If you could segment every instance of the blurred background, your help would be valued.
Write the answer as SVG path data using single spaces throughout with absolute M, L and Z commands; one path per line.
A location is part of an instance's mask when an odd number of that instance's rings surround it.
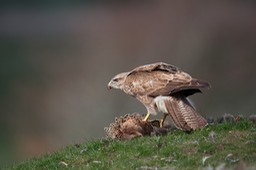
M 78 143 L 105 136 L 104 128 L 114 121 L 115 117 L 134 112 L 145 113 L 147 109 L 135 99 L 117 90 L 107 91 L 107 83 L 115 74 L 132 69 L 140 65 L 161 61 L 176 65 L 193 76 L 211 83 L 212 88 L 192 97 L 199 112 L 205 117 L 217 117 L 225 113 L 249 115 L 255 113 L 255 94 L 256 79 L 254 74 L 256 70 L 256 5 L 254 1 L 216 1 L 208 2 L 173 1 L 164 0 L 160 1 L 99 1 L 94 3 L 87 1 L 45 1 L 41 3 L 30 1 L 15 3 L 11 1 L 2 4 L 0 8 L 0 161 L 19 161 L 51 152 L 70 144 Z

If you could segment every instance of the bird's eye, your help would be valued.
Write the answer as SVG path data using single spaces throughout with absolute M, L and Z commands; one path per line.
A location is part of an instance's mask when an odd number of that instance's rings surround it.
M 117 82 L 119 80 L 116 78 L 112 80 L 115 82 Z

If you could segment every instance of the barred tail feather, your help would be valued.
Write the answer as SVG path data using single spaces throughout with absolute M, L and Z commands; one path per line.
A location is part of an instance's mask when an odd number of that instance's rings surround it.
M 187 131 L 193 130 L 207 126 L 207 121 L 199 114 L 196 111 L 190 103 L 185 96 L 180 95 L 178 96 L 173 97 L 171 96 L 158 98 L 156 101 L 156 107 L 157 105 L 159 111 L 165 112 L 169 113 L 172 120 L 175 126 L 179 129 Z
M 207 120 L 202 117 L 195 109 L 188 100 L 187 98 L 183 97 L 181 105 L 179 108 L 181 109 L 179 110 L 184 110 L 184 114 L 183 114 L 186 121 L 190 127 L 194 130 L 200 128 L 202 128 L 208 125 Z

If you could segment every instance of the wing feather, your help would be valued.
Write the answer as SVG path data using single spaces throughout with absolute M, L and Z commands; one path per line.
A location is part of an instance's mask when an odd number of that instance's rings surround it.
M 151 97 L 155 97 L 160 95 L 162 96 L 166 96 L 181 92 L 186 96 L 188 96 L 201 91 L 200 90 L 201 88 L 205 88 L 210 86 L 208 83 L 200 80 L 194 79 L 188 74 L 182 71 L 178 68 L 172 65 L 161 62 L 140 66 L 134 69 L 128 73 L 126 80 L 126 84 L 138 95 L 146 95 Z
M 185 95 L 183 96 L 188 96 L 199 92 L 200 94 L 201 90 L 199 89 L 204 88 L 208 88 L 210 87 L 209 83 L 200 80 L 194 79 L 190 80 L 192 81 L 186 82 L 170 82 L 163 87 L 160 88 L 149 94 L 149 96 L 155 97 L 160 95 L 165 96 L 171 95 L 176 93 L 181 92 Z
M 173 65 L 162 62 L 156 62 L 158 63 L 148 64 L 141 66 L 137 67 L 131 71 L 130 71 L 129 75 L 139 72 L 150 72 L 159 70 L 168 72 L 172 73 L 176 73 L 179 69 L 179 68 Z

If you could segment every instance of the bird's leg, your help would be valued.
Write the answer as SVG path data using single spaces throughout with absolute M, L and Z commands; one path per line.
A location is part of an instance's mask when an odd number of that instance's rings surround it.
M 160 121 L 160 127 L 163 127 L 164 123 L 165 120 L 168 115 L 168 113 L 164 113 L 164 115 L 162 119 Z
M 150 115 L 149 111 L 143 120 L 145 123 L 147 121 Z

